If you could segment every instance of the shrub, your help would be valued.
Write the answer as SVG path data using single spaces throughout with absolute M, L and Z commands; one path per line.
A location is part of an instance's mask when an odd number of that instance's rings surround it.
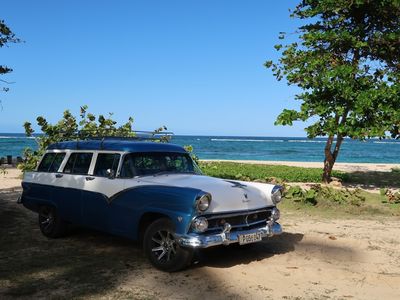
M 127 122 L 121 126 L 117 126 L 117 122 L 112 119 L 112 113 L 109 113 L 108 118 L 101 114 L 97 117 L 93 114 L 87 112 L 88 107 L 85 105 L 80 108 L 80 117 L 79 121 L 68 109 L 63 113 L 63 117 L 55 124 L 51 124 L 42 116 L 37 117 L 36 121 L 41 130 L 44 135 L 35 138 L 38 144 L 38 149 L 35 151 L 29 148 L 25 149 L 24 154 L 24 162 L 17 166 L 23 171 L 33 170 L 36 166 L 39 160 L 49 145 L 53 143 L 69 140 L 82 140 L 90 138 L 92 136 L 102 137 L 107 136 L 112 136 L 135 137 L 136 133 L 132 128 L 133 122 L 133 118 L 129 117 Z M 34 132 L 30 122 L 25 122 L 24 125 L 26 135 L 31 137 Z M 164 125 L 153 132 L 153 137 L 167 129 Z M 168 140 L 169 136 L 160 137 L 159 141 L 163 142 Z
M 396 167 L 395 167 L 391 169 L 392 173 L 400 173 L 400 168 Z
M 229 162 L 200 162 L 200 166 L 202 170 L 206 175 L 228 179 L 234 179 L 248 181 L 271 182 L 275 183 L 290 182 L 312 182 L 316 183 L 321 182 L 322 174 L 322 169 L 314 168 L 307 168 L 278 165 L 248 164 Z M 334 171 L 332 175 L 344 181 L 347 178 L 345 173 Z
M 309 190 L 304 190 L 298 186 L 292 186 L 285 192 L 284 196 L 287 200 L 302 204 L 306 204 L 314 206 L 331 206 L 344 205 L 361 206 L 364 201 L 365 203 L 365 197 L 361 194 L 361 190 L 357 189 L 353 190 L 345 189 L 336 189 L 319 185 L 313 185 Z

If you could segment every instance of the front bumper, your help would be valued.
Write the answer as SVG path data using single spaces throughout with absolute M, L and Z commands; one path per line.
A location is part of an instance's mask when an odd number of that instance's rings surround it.
M 204 235 L 195 234 L 195 233 L 177 236 L 179 244 L 184 247 L 201 248 L 206 248 L 219 245 L 228 245 L 233 243 L 237 243 L 239 239 L 238 236 L 244 234 L 256 233 L 256 232 L 260 233 L 263 238 L 281 234 L 283 229 L 279 223 L 273 222 L 275 223 L 270 223 L 263 227 L 254 229 L 239 231 L 227 232 L 223 232 L 218 234 Z

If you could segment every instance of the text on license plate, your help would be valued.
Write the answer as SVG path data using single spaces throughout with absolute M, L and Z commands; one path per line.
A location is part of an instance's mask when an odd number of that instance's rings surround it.
M 257 232 L 255 233 L 244 234 L 238 235 L 239 243 L 240 245 L 257 242 L 262 240 L 262 238 L 261 233 Z

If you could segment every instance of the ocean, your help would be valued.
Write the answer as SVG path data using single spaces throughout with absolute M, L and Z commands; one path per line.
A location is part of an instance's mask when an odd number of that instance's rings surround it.
M 234 136 L 180 136 L 178 135 L 173 137 L 171 142 L 180 145 L 192 145 L 197 156 L 201 159 L 221 159 L 244 160 L 262 160 L 293 161 L 316 162 L 323 161 L 324 156 L 323 153 L 325 142 L 324 138 L 309 139 L 305 138 L 279 137 L 256 137 Z M 400 141 L 394 140 L 379 140 L 357 141 L 346 139 L 342 145 L 341 151 L 338 158 L 337 162 L 388 163 L 400 163 Z M 36 148 L 37 146 L 35 139 L 25 137 L 24 134 L 6 133 L 0 133 L 0 157 L 11 155 L 15 157 L 22 155 L 23 150 L 27 147 Z

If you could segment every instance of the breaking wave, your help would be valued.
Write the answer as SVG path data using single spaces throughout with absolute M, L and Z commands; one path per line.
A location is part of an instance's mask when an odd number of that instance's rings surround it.
M 239 139 L 221 138 L 213 138 L 209 139 L 212 141 L 227 142 L 283 142 L 286 140 L 271 139 L 273 140 L 259 139 Z

